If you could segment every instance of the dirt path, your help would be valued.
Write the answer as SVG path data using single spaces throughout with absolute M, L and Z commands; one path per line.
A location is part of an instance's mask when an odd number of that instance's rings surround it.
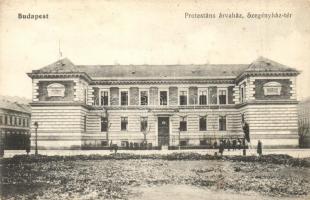
M 147 187 L 139 187 L 133 188 L 133 194 L 129 198 L 133 200 L 174 200 L 172 199 L 179 200 L 189 200 L 187 199 L 196 200 L 206 199 L 213 200 L 248 200 L 250 199 L 261 200 L 308 200 L 310 196 L 304 197 L 276 197 L 264 196 L 260 194 L 253 192 L 242 193 L 238 193 L 231 191 L 227 191 L 213 190 L 194 186 L 188 185 L 172 185 L 167 185 Z

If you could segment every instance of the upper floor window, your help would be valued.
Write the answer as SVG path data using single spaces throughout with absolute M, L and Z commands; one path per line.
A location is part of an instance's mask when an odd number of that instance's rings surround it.
M 5 119 L 4 124 L 7 125 L 8 125 L 8 117 L 9 116 L 5 115 Z
M 83 97 L 84 103 L 87 103 L 87 89 L 84 89 L 83 92 Z
M 21 118 L 18 118 L 18 125 L 21 126 L 22 125 Z
M 15 125 L 17 125 L 17 117 L 13 116 L 14 124 Z
M 26 125 L 26 121 L 24 117 L 22 122 L 23 126 L 24 128 Z
M 225 89 L 219 89 L 219 104 L 226 104 L 227 92 L 227 90 Z
M 219 119 L 219 130 L 222 131 L 226 131 L 226 116 L 220 116 Z
M 187 105 L 187 91 L 185 90 L 181 90 L 179 93 L 180 97 L 179 95 L 179 99 L 180 105 Z
M 264 95 L 280 95 L 281 93 L 281 89 L 282 87 L 280 83 L 276 82 L 267 82 L 269 83 L 265 83 L 263 87 L 264 89 Z
M 100 96 L 101 101 L 101 105 L 103 106 L 107 106 L 109 103 L 109 92 L 106 90 L 102 91 L 101 92 L 101 96 L 100 94 L 101 98 Z
M 201 89 L 203 90 L 199 90 L 199 105 L 207 105 L 207 89 Z
M 141 121 L 140 124 L 141 122 L 140 126 L 141 124 L 140 128 L 141 132 L 147 131 L 148 123 L 148 118 L 146 117 L 141 117 Z
M 121 117 L 121 130 L 123 131 L 127 131 L 128 129 L 128 117 Z
M 207 117 L 205 116 L 200 116 L 199 121 L 199 130 L 202 131 L 206 131 L 207 129 Z
M 240 85 L 242 86 L 239 86 L 239 91 L 240 95 L 239 93 L 240 97 L 240 101 L 241 103 L 245 101 L 245 89 L 244 85 Z
M 168 92 L 166 91 L 160 91 L 160 105 L 167 105 L 168 99 Z
M 3 123 L 3 116 L 1 114 L 0 119 L 0 125 L 4 124 Z
M 181 117 L 180 122 L 180 131 L 187 131 L 187 121 L 186 117 Z
M 106 132 L 108 128 L 108 121 L 107 117 L 101 117 L 101 132 Z
M 142 90 L 144 91 L 140 91 L 140 105 L 148 105 L 148 91 Z
M 124 105 L 127 106 L 128 104 L 128 91 L 122 91 L 120 92 L 121 100 L 121 105 L 124 106 Z
M 11 115 L 9 118 L 9 125 L 13 125 L 13 117 Z

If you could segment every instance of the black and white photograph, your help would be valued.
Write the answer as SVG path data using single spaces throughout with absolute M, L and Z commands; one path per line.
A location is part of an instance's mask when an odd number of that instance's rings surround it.
M 305 200 L 310 198 L 310 0 L 304 0 L 184 0 L 126 0 L 91 0 L 87 1 L 43 0 L 0 0 L 0 199 L 9 200 L 81 200 L 199 200 L 203 199 L 218 200 Z

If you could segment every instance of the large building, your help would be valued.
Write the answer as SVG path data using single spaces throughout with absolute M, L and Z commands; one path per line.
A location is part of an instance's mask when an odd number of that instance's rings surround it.
M 38 122 L 38 148 L 70 148 L 97 147 L 106 146 L 112 143 L 121 146 L 138 145 L 145 141 L 154 147 L 193 146 L 207 145 L 223 138 L 243 138 L 242 124 L 246 122 L 250 129 L 251 144 L 256 145 L 259 139 L 263 142 L 264 147 L 298 147 L 298 128 L 296 88 L 296 77 L 299 73 L 297 70 L 262 57 L 249 64 L 197 65 L 75 65 L 70 60 L 65 58 L 38 70 L 34 70 L 28 74 L 32 79 L 33 88 L 32 111 L 32 122 Z
M 0 149 L 12 150 L 13 149 L 25 149 L 30 136 L 31 113 L 31 109 L 29 105 L 23 103 L 19 103 L 15 101 L 12 101 L 8 98 L 4 97 L 0 97 Z

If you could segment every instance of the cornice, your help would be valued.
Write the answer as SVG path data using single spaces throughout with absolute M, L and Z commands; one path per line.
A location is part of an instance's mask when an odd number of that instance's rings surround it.
M 254 101 L 246 102 L 239 104 L 214 105 L 199 105 L 177 106 L 141 106 L 137 105 L 125 106 L 99 106 L 87 105 L 83 103 L 77 102 L 33 102 L 29 104 L 33 107 L 48 106 L 81 106 L 86 108 L 90 110 L 100 110 L 104 111 L 109 110 L 129 110 L 154 111 L 159 111 L 172 110 L 176 112 L 184 110 L 196 110 L 198 111 L 204 109 L 218 110 L 225 109 L 238 109 L 244 107 L 248 105 L 286 105 L 290 104 L 291 105 L 293 104 L 297 105 L 299 101 L 295 100 L 276 100 L 278 101 L 270 100 L 256 100 Z
M 154 80 L 150 79 L 146 80 L 128 80 L 124 79 L 126 80 L 96 80 L 91 82 L 91 85 L 125 85 L 138 84 L 136 85 L 143 84 L 220 84 L 218 83 L 234 84 L 236 80 L 232 79 L 203 79 L 205 80 L 197 79 L 174 79 Z
M 250 76 L 296 76 L 301 73 L 297 71 L 280 72 L 282 71 L 277 72 L 263 71 L 254 71 L 244 72 L 239 75 L 235 78 L 230 77 L 224 78 L 208 77 L 204 79 L 200 77 L 196 78 L 182 79 L 169 78 L 159 79 L 126 79 L 124 76 L 124 79 L 118 78 L 120 79 L 103 79 L 91 78 L 87 73 L 83 72 L 72 72 L 50 73 L 36 73 L 34 70 L 33 73 L 27 73 L 28 76 L 32 78 L 82 78 L 87 81 L 91 85 L 114 85 L 147 84 L 204 84 L 222 84 L 224 83 L 229 84 L 233 84 L 237 83 L 243 79 Z
M 90 76 L 87 73 L 83 72 L 73 72 L 55 73 L 37 73 L 33 72 L 35 73 L 27 73 L 28 76 L 33 79 L 34 78 L 82 78 L 88 82 L 89 84 L 92 81 Z
M 298 101 L 296 100 L 253 100 L 255 101 L 245 102 L 240 104 L 236 104 L 236 108 L 240 108 L 244 107 L 248 105 L 277 105 L 294 104 L 298 104 Z
M 240 80 L 241 80 L 247 77 L 252 76 L 296 76 L 300 74 L 300 72 L 298 71 L 285 71 L 287 72 L 281 71 L 249 71 L 245 71 L 247 72 L 243 72 L 235 78 L 237 84 Z
M 84 107 L 88 109 L 92 109 L 92 106 L 79 102 L 71 102 L 73 101 L 67 102 L 56 102 L 51 101 L 47 102 L 34 102 L 30 103 L 30 106 L 33 107 L 52 106 L 50 107 L 59 106 L 80 106 Z

